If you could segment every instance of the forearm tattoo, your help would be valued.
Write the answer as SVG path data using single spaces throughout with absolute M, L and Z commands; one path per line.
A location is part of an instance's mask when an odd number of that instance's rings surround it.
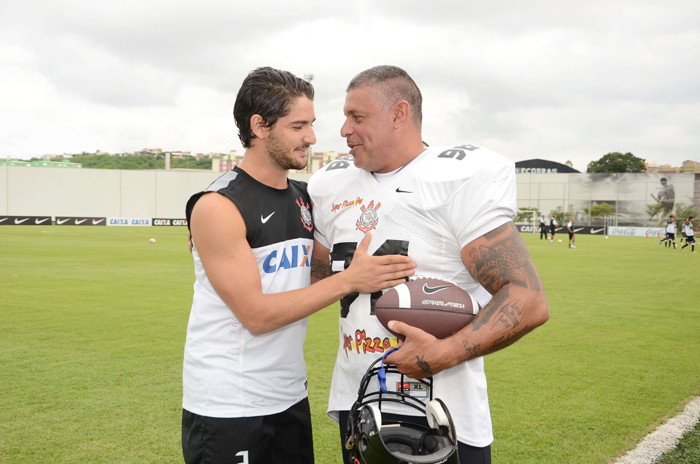
M 329 264 L 319 259 L 313 259 L 312 257 L 311 275 L 319 281 L 328 277 L 332 275 L 331 268 Z
M 530 331 L 530 327 L 523 323 L 529 303 L 516 296 L 511 296 L 512 285 L 534 292 L 543 291 L 541 282 L 522 239 L 512 223 L 508 223 L 482 236 L 486 243 L 481 243 L 469 253 L 468 269 L 477 281 L 495 297 L 483 308 L 473 322 L 473 328 L 475 332 L 483 328 L 499 335 L 492 345 L 483 349 L 480 344 L 474 344 L 465 339 L 461 341 L 469 359 L 497 351 L 513 343 Z

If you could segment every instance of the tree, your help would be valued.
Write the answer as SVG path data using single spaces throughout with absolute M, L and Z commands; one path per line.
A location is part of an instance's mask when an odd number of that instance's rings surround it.
M 593 205 L 589 208 L 587 207 L 583 208 L 585 213 L 589 215 L 589 217 L 594 218 L 600 218 L 612 215 L 614 211 L 614 207 L 604 202 L 597 205 Z
M 587 173 L 641 173 L 646 172 L 645 160 L 637 157 L 630 153 L 611 152 L 605 155 L 601 158 L 588 164 Z
M 567 221 L 571 218 L 576 218 L 576 213 L 573 209 L 573 205 L 569 205 L 567 211 L 563 211 L 562 206 L 557 206 L 555 210 L 550 211 L 549 217 L 556 215 L 560 224 L 565 220 Z
M 677 218 L 683 220 L 691 216 L 696 217 L 698 216 L 698 212 L 696 208 L 691 204 L 686 206 L 685 204 L 681 203 L 677 203 L 675 209 Z
M 655 216 L 656 216 L 663 211 L 664 207 L 662 203 L 657 203 L 653 204 L 648 204 L 646 205 L 647 213 L 649 217 L 650 220 L 653 220 Z

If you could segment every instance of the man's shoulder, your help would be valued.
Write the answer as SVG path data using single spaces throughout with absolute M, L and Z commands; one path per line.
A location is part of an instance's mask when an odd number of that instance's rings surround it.
M 482 146 L 470 144 L 464 144 L 455 146 L 439 146 L 428 148 L 420 157 L 414 171 L 419 173 L 418 177 L 428 182 L 440 181 L 445 182 L 456 180 L 466 180 L 472 178 L 476 175 L 483 176 L 496 176 L 511 172 L 514 173 L 515 167 L 514 163 L 502 155 Z
M 335 190 L 338 186 L 351 181 L 357 178 L 359 170 L 355 165 L 352 156 L 345 156 L 332 161 L 311 176 L 309 180 L 308 187 L 309 194 L 312 196 L 322 195 L 330 190 Z

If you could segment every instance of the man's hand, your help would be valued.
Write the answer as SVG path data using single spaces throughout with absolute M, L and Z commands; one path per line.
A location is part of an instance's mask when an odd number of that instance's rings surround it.
M 404 283 L 405 278 L 414 274 L 417 264 L 411 261 L 411 257 L 400 255 L 374 256 L 369 255 L 367 251 L 371 238 L 371 234 L 367 233 L 359 244 L 354 253 L 351 265 L 344 271 L 339 274 L 350 287 L 347 293 L 356 292 L 369 294 Z
M 420 379 L 434 375 L 451 366 L 445 362 L 448 349 L 446 341 L 438 339 L 422 330 L 398 321 L 389 321 L 389 329 L 405 336 L 405 341 L 399 343 L 401 349 L 391 354 L 385 360 L 386 364 L 395 364 L 400 373 L 414 379 Z

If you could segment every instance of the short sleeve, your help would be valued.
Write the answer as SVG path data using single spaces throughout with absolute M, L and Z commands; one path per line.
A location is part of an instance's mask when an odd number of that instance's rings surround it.
M 517 209 L 516 180 L 514 164 L 506 159 L 477 172 L 449 199 L 447 206 L 447 212 L 452 230 L 457 238 L 461 248 L 490 231 L 510 221 L 515 217 Z

